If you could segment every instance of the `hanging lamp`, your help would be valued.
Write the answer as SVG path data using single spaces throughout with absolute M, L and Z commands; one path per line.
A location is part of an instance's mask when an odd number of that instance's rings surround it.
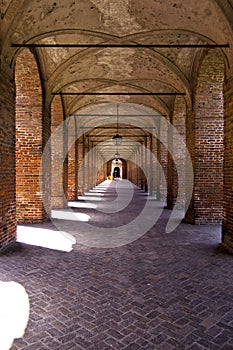
M 113 143 L 115 146 L 119 146 L 120 145 L 122 141 L 122 137 L 119 133 L 118 128 L 119 130 L 118 118 L 119 120 L 119 104 L 117 104 L 117 130 L 116 134 L 112 137 Z

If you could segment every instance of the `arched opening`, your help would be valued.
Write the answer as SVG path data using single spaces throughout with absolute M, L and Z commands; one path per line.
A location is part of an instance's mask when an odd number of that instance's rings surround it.
M 113 170 L 113 177 L 116 178 L 120 178 L 121 176 L 121 172 L 119 166 L 115 166 Z
M 122 168 L 122 161 L 119 159 L 115 159 L 112 161 L 112 165 L 111 174 L 114 179 L 118 179 L 123 177 L 122 174 L 123 169 Z

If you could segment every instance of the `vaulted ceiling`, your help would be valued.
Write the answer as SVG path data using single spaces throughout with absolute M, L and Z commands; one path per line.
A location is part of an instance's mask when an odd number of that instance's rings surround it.
M 233 66 L 233 5 L 231 0 L 111 0 L 1 0 L 1 58 L 13 67 L 17 54 L 22 49 L 11 44 L 39 44 L 43 46 L 34 48 L 39 64 L 47 98 L 49 104 L 54 93 L 100 92 L 105 93 L 119 92 L 128 93 L 184 93 L 187 106 L 191 106 L 193 85 L 198 64 L 204 49 L 195 45 L 203 44 L 229 44 L 230 48 L 220 48 L 225 60 L 226 74 L 231 73 Z M 172 107 L 174 100 L 174 95 L 147 96 L 129 95 L 99 95 L 69 95 L 63 96 L 66 114 L 76 113 L 95 105 L 107 105 L 113 103 L 130 104 L 139 104 L 153 109 L 157 113 L 168 114 Z M 132 47 L 109 47 L 109 45 L 135 45 Z M 67 44 L 72 45 L 83 44 L 87 47 L 68 47 Z M 165 45 L 165 48 L 152 47 L 148 45 Z M 175 48 L 171 45 L 180 45 L 184 47 Z M 50 47 L 59 43 L 62 47 Z M 139 44 L 144 45 L 144 47 L 134 47 Z M 190 48 L 184 45 L 194 45 Z

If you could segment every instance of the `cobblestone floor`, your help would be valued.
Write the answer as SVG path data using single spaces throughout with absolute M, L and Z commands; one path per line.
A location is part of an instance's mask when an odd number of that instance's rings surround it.
M 122 349 L 126 350 L 149 349 L 163 350 L 178 349 L 225 349 L 233 349 L 233 257 L 218 247 L 221 228 L 217 226 L 198 226 L 181 223 L 173 233 L 165 233 L 165 227 L 171 211 L 165 210 L 152 229 L 136 241 L 120 247 L 107 249 L 87 247 L 77 243 L 69 253 L 18 243 L 0 256 L 0 281 L 14 280 L 22 284 L 29 294 L 31 307 L 30 318 L 24 337 L 13 342 L 12 350 L 75 350 L 84 349 L 93 350 Z M 140 207 L 145 198 L 135 189 L 134 205 Z M 129 205 L 123 218 L 133 215 Z M 98 213 L 89 210 L 94 216 L 94 221 L 98 222 Z M 104 214 L 99 212 L 99 222 L 104 221 Z M 110 220 L 114 225 L 114 214 Z M 116 217 L 119 226 L 120 215 Z

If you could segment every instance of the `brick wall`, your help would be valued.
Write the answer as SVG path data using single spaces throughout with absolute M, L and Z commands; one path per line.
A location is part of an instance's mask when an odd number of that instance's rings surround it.
M 194 113 L 189 115 L 188 118 L 194 117 L 194 121 L 189 121 L 188 130 L 189 128 L 189 147 L 191 142 L 190 153 L 193 157 L 194 175 L 194 185 L 192 201 L 189 211 L 189 218 L 191 222 L 199 224 L 210 223 L 220 223 L 222 219 L 223 178 L 223 137 L 224 117 L 223 97 L 224 65 L 222 57 L 216 50 L 210 50 L 203 60 L 199 72 L 196 86 L 194 106 Z
M 37 65 L 33 54 L 28 50 L 23 50 L 17 57 L 15 69 L 16 95 L 16 192 L 17 214 L 17 221 L 20 223 L 31 222 L 41 222 L 43 219 L 42 193 L 40 186 L 40 166 L 42 151 L 42 92 L 40 79 Z
M 233 252 L 233 130 L 233 81 L 233 76 L 226 82 L 224 91 L 225 103 L 225 135 L 224 140 L 225 144 L 224 157 L 224 193 L 223 216 L 223 223 L 222 232 L 223 236 L 222 239 L 225 245 Z
M 15 116 L 14 112 L 15 102 L 15 86 L 12 78 L 13 74 L 4 67 L 0 72 L 0 87 L 1 91 L 0 98 L 0 181 L 0 251 L 16 240 L 16 213 L 15 190 Z

